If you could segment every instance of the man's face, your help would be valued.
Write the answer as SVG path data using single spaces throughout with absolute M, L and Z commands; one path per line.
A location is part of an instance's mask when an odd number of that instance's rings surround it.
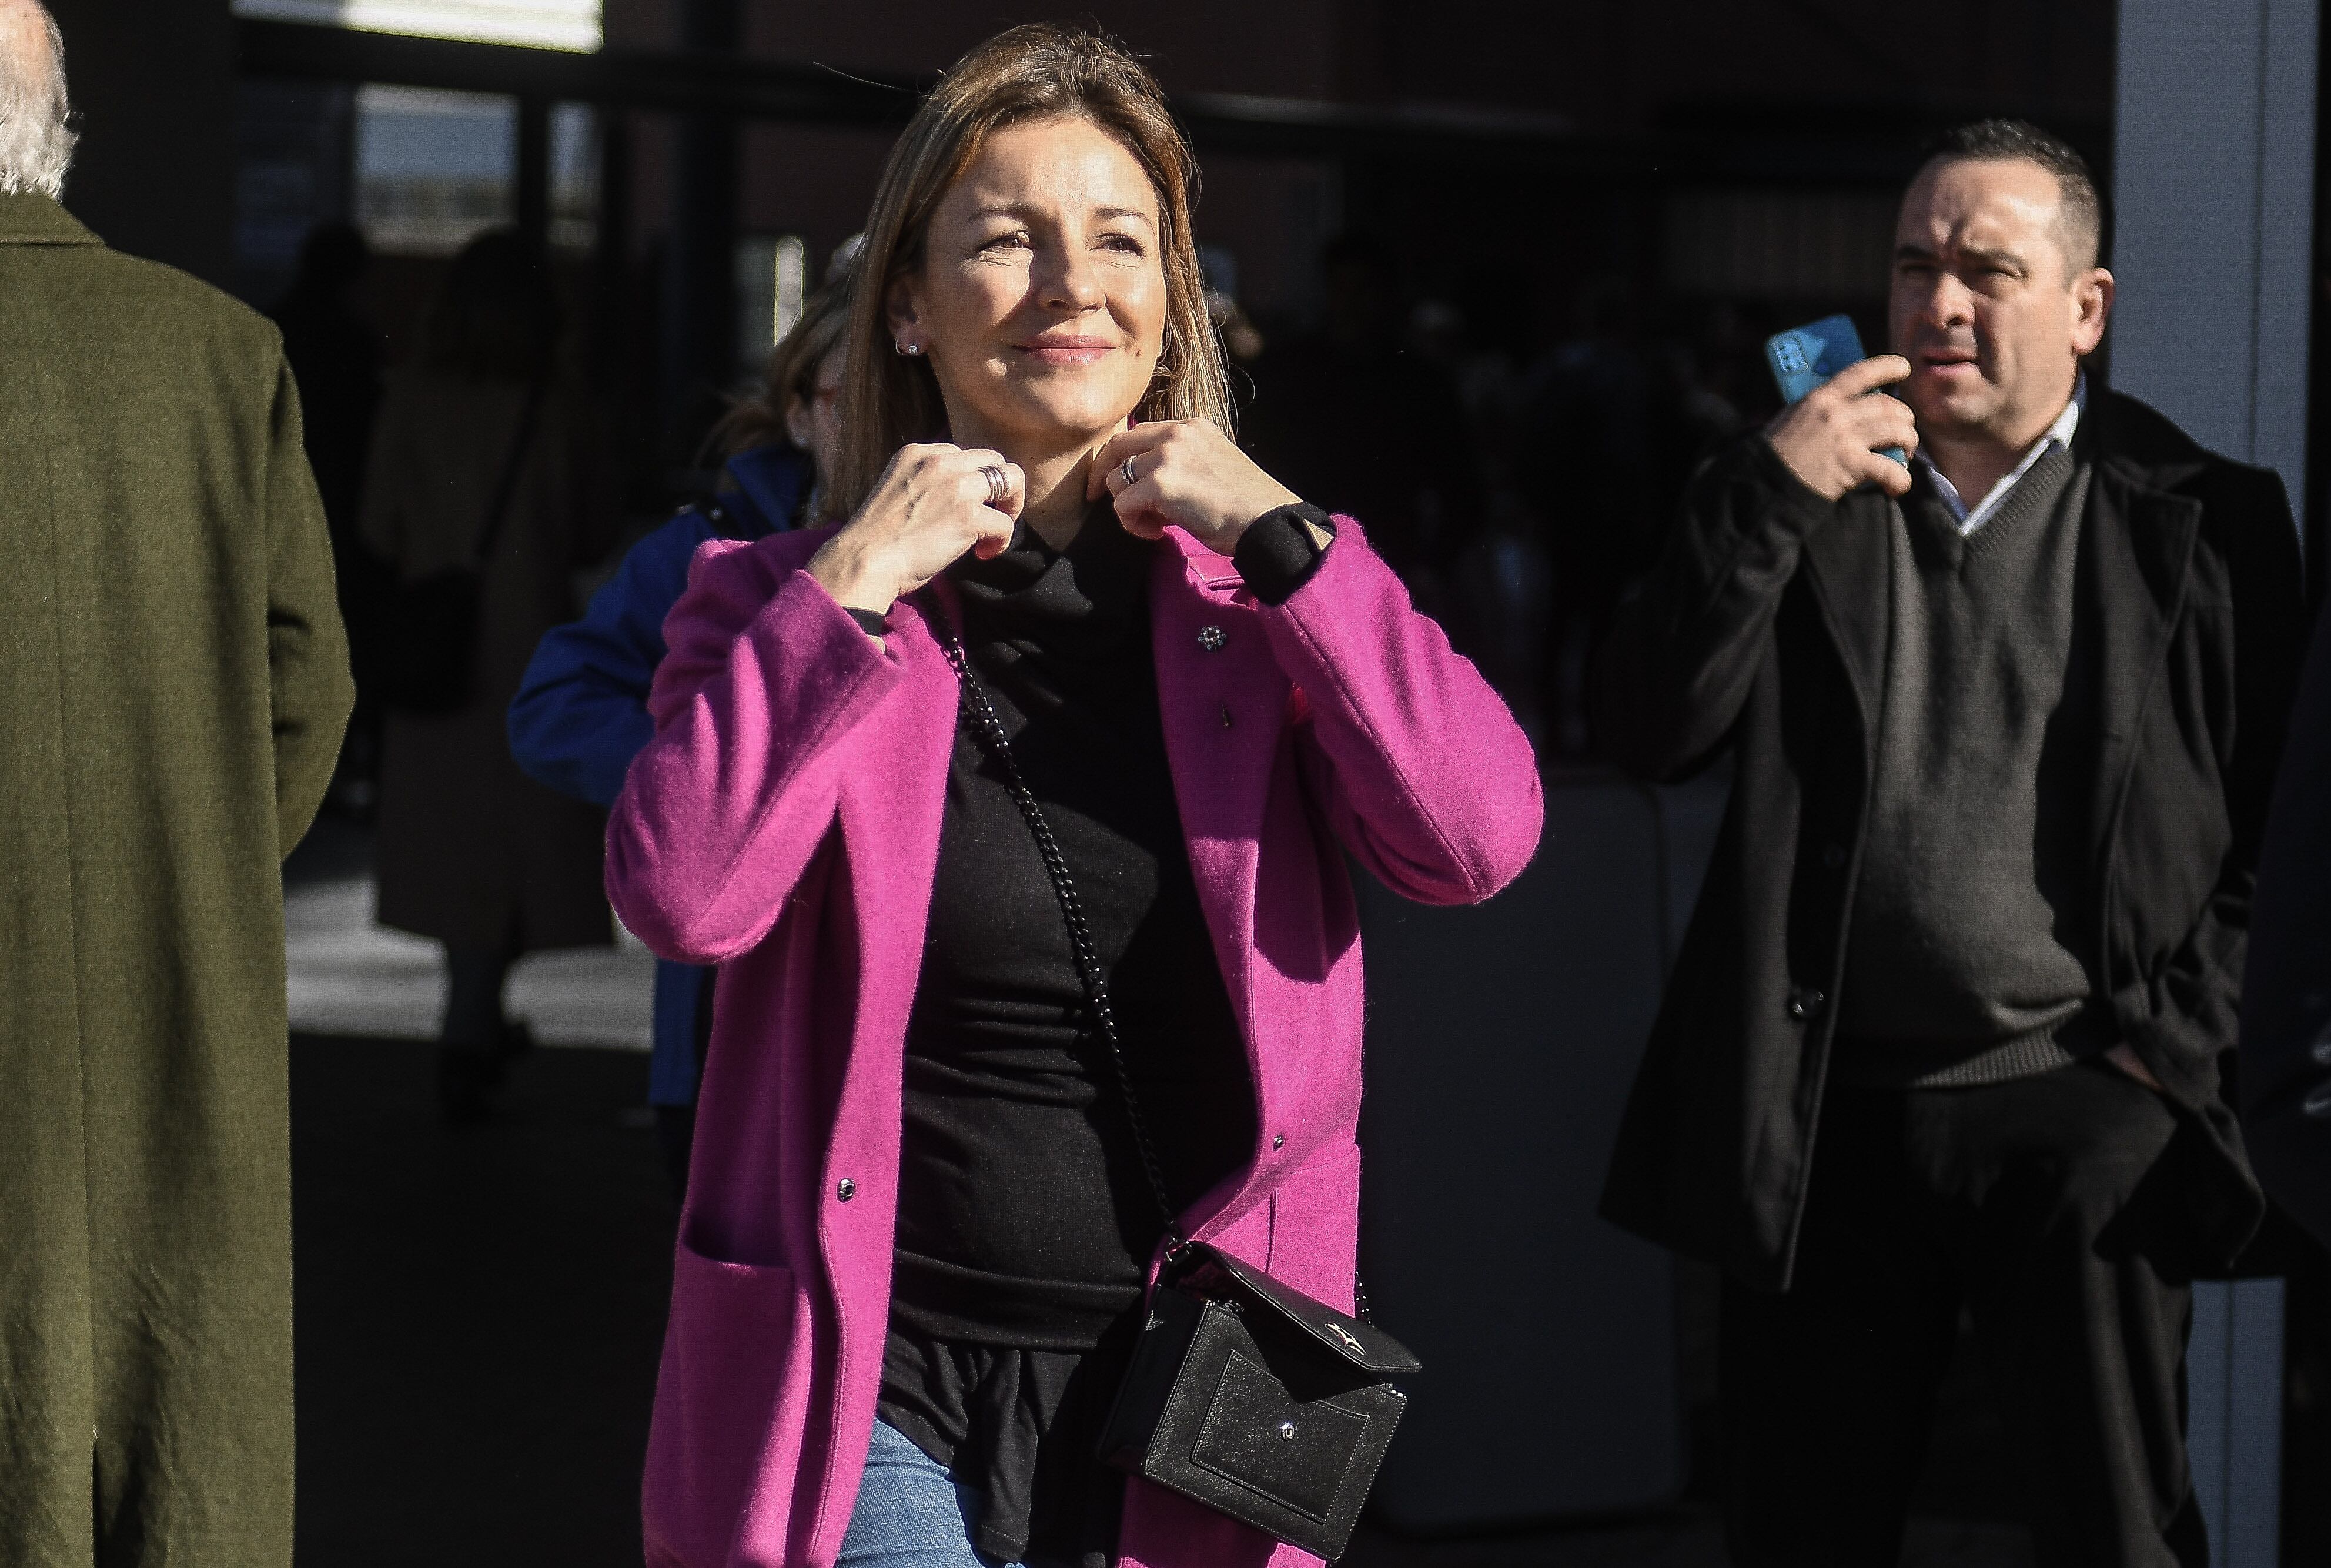
M 2079 358 L 2100 341 L 2110 295 L 2110 276 L 2093 267 L 2073 274 L 2065 248 L 2059 181 L 2051 172 L 2023 158 L 1938 160 L 1921 173 L 1906 194 L 1898 219 L 1889 314 L 1892 347 L 1912 363 L 1911 375 L 1896 389 L 1930 436 L 1956 432 L 2027 441 L 2061 409 L 2073 389 Z

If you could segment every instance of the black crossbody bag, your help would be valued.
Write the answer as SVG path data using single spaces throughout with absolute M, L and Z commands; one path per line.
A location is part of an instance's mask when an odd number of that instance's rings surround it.
M 1007 788 L 1035 839 L 1060 903 L 1096 1029 L 1110 1052 L 1118 1088 L 1166 1231 L 1166 1254 L 1148 1315 L 1102 1435 L 1099 1459 L 1332 1563 L 1343 1554 L 1407 1399 L 1389 1380 L 1422 1370 L 1414 1355 L 1367 1320 L 1337 1312 L 1209 1244 L 1191 1242 L 1181 1233 L 1115 1022 L 1106 982 L 1065 859 L 1009 747 L 1003 726 L 943 610 L 929 604 L 925 614 L 960 679 L 962 719 L 1003 772 Z

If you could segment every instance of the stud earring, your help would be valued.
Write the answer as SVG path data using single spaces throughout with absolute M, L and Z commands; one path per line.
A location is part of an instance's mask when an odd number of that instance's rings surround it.
M 911 357 L 919 356 L 921 352 L 920 345 L 906 342 L 899 342 L 894 344 L 895 351 L 904 356 Z

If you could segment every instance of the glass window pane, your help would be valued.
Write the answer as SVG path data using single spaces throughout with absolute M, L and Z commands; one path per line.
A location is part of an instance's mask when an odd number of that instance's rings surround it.
M 598 116 L 589 105 L 567 103 L 553 107 L 550 120 L 550 213 L 549 242 L 555 247 L 589 251 L 596 242 L 600 170 Z
M 515 101 L 511 99 L 367 84 L 357 98 L 357 219 L 376 249 L 410 253 L 444 253 L 456 250 L 481 230 L 512 222 L 517 119 Z

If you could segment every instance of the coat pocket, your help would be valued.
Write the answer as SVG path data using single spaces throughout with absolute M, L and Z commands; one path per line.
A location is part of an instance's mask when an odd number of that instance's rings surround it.
M 648 1563 L 657 1568 L 718 1568 L 732 1562 L 758 1562 L 749 1544 L 785 1532 L 787 1520 L 745 1517 L 748 1510 L 775 1502 L 781 1515 L 798 1466 L 807 1358 L 797 1330 L 805 1316 L 794 1275 L 784 1267 L 732 1263 L 703 1256 L 683 1241 L 677 1245 L 671 1308 L 652 1422 L 642 1492 Z
M 1361 1151 L 1354 1145 L 1319 1155 L 1287 1176 L 1273 1193 L 1269 1273 L 1275 1278 L 1340 1311 L 1348 1313 L 1353 1307 L 1361 1165 Z

